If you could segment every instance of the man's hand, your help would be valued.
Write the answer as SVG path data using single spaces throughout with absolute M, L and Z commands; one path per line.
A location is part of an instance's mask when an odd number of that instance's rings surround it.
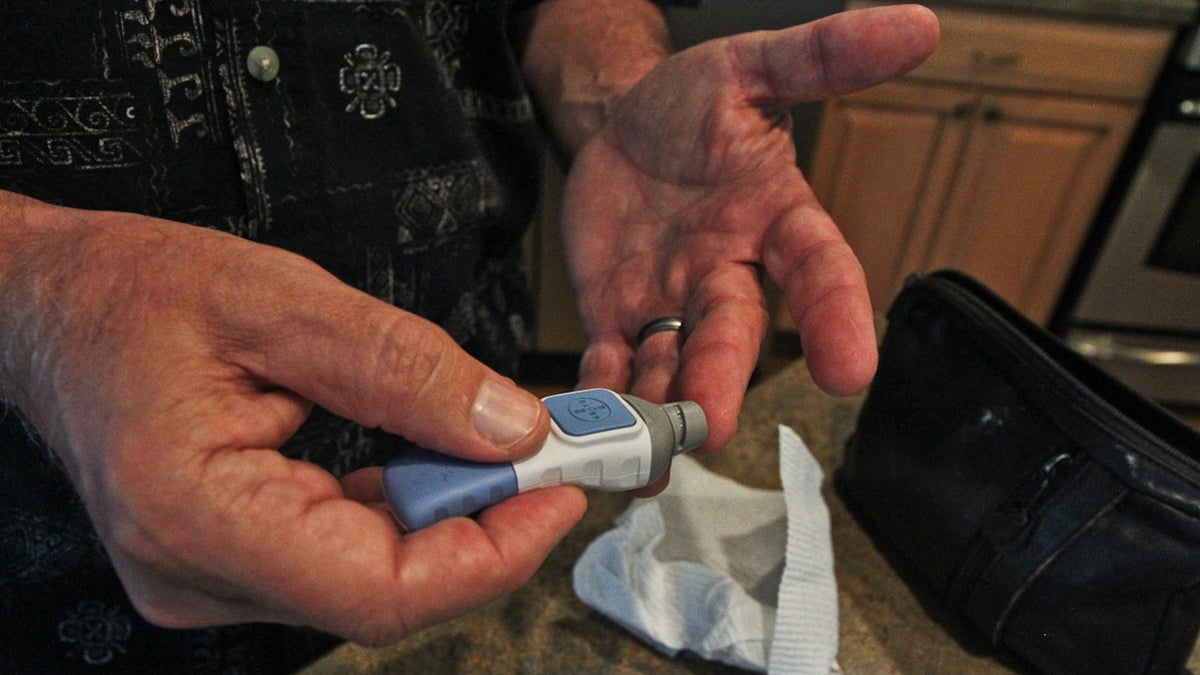
M 690 398 L 699 402 L 710 418 L 709 450 L 722 447 L 730 439 L 768 321 L 759 275 L 763 270 L 783 289 L 790 312 L 798 326 L 809 367 L 818 384 L 833 394 L 847 394 L 865 387 L 873 375 L 877 359 L 872 316 L 863 271 L 832 220 L 819 204 L 797 167 L 788 111 L 792 105 L 855 91 L 889 79 L 918 65 L 936 46 L 937 21 L 926 8 L 907 6 L 849 12 L 783 31 L 751 33 L 705 43 L 666 59 L 617 101 L 608 122 L 576 155 L 566 187 L 563 217 L 568 260 L 589 345 L 583 359 L 581 385 L 627 390 L 653 400 Z M 659 316 L 683 317 L 684 334 L 658 333 L 639 346 L 634 342 L 641 326 Z
M 428 624 L 452 617 L 519 587 L 582 514 L 586 505 L 578 489 L 558 488 L 518 496 L 486 511 L 478 520 L 453 519 L 413 534 L 402 533 L 382 503 L 379 468 L 337 479 L 315 465 L 287 459 L 275 450 L 296 431 L 314 403 L 370 427 L 381 427 L 429 447 L 477 460 L 511 459 L 533 452 L 549 430 L 548 413 L 538 400 L 466 355 L 440 328 L 348 287 L 299 256 L 208 230 L 129 214 L 76 211 L 0 193 L 0 394 L 15 402 L 61 457 L 131 598 L 148 620 L 172 628 L 258 620 L 309 625 L 364 643 L 387 643 Z

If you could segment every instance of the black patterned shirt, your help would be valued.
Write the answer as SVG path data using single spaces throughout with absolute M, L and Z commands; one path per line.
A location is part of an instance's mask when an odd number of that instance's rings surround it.
M 538 152 L 535 116 L 506 35 L 509 0 L 60 0 L 0 3 L 0 187 L 60 205 L 141 213 L 225 231 L 304 254 L 356 287 L 437 322 L 476 357 L 505 372 L 514 369 L 529 313 L 519 242 L 536 200 Z M 148 625 L 131 607 L 77 496 L 50 454 L 31 439 L 15 411 L 0 408 L 0 651 L 1 672 L 289 672 L 337 643 L 332 637 L 268 624 L 173 632 Z M 317 411 L 284 452 L 340 473 L 385 461 L 401 441 Z

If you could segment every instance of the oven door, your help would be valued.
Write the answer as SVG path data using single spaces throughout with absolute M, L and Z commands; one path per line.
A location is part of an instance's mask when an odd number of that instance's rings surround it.
M 1148 395 L 1172 402 L 1200 405 L 1200 122 L 1165 122 L 1156 129 L 1075 308 L 1067 338 L 1074 347 Z

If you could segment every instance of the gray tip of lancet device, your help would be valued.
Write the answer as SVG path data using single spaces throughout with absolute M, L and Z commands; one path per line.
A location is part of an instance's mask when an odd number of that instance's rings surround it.
M 708 431 L 707 419 L 703 411 L 695 401 L 682 401 L 664 405 L 673 427 L 675 442 L 674 454 L 678 454 L 692 450 L 704 444 L 707 439 Z

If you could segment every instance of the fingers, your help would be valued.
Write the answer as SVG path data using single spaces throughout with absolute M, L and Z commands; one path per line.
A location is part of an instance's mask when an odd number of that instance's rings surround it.
M 406 625 L 422 627 L 451 618 L 513 591 L 528 581 L 555 545 L 583 517 L 587 504 L 583 491 L 573 486 L 557 486 L 523 493 L 499 503 L 480 514 L 477 521 L 459 518 L 450 519 L 405 539 L 407 560 L 423 559 L 425 564 L 406 564 L 403 586 L 396 588 L 396 598 L 419 597 L 418 614 L 410 614 Z M 453 570 L 453 578 L 447 578 L 446 569 Z
M 478 460 L 500 460 L 523 456 L 536 449 L 549 430 L 549 415 L 539 400 L 468 355 L 440 327 L 415 315 L 397 309 L 341 284 L 321 271 L 312 269 L 297 272 L 288 303 L 257 307 L 252 318 L 241 319 L 245 344 L 255 345 L 254 352 L 242 351 L 237 357 L 245 367 L 267 381 L 289 389 L 338 414 L 370 427 L 380 427 L 427 447 Z
M 687 314 L 694 326 L 683 345 L 677 380 L 679 397 L 696 401 L 704 411 L 708 420 L 709 436 L 704 446 L 697 450 L 700 455 L 724 448 L 735 432 L 743 398 L 758 358 L 758 350 L 765 334 L 768 316 L 755 270 L 748 265 L 731 265 L 706 278 L 699 287 L 695 300 L 696 312 Z
M 577 523 L 586 509 L 586 499 L 577 487 L 558 487 L 519 495 L 484 511 L 477 521 L 458 517 L 402 537 L 392 516 L 377 503 L 352 501 L 345 496 L 381 497 L 369 471 L 348 476 L 345 495 L 330 475 L 305 462 L 285 459 L 275 451 L 238 449 L 212 453 L 198 474 L 178 475 L 170 497 L 155 500 L 152 490 L 138 493 L 128 503 L 136 508 L 127 524 L 111 531 L 106 541 L 116 568 L 137 609 L 151 622 L 168 627 L 192 627 L 236 622 L 265 621 L 308 625 L 371 645 L 392 642 L 424 626 L 456 616 L 518 588 L 531 576 L 557 542 Z
M 936 16 L 921 5 L 904 5 L 845 12 L 784 31 L 754 33 L 734 37 L 728 42 L 740 83 L 748 88 L 748 99 L 788 105 L 840 95 L 878 84 L 909 71 L 925 60 L 936 46 L 939 31 Z
M 632 376 L 633 347 L 622 335 L 614 333 L 606 333 L 594 339 L 589 343 L 581 357 L 579 376 L 577 389 L 601 387 L 621 392 L 628 391 Z
M 285 582 L 286 596 L 303 602 L 293 610 L 306 622 L 364 644 L 387 644 L 427 626 L 456 617 L 519 588 L 530 578 L 559 540 L 579 521 L 586 509 L 586 499 L 578 488 L 563 486 L 519 494 L 484 511 L 477 520 L 453 518 L 398 539 L 389 514 L 347 502 L 329 503 L 326 514 L 314 509 L 312 521 L 295 528 L 298 546 L 310 546 L 325 557 L 309 565 L 295 566 L 296 578 Z M 310 537 L 311 532 L 327 533 L 319 538 Z
M 682 397 L 677 393 L 676 378 L 687 336 L 695 331 L 695 327 L 684 325 L 685 331 L 665 331 L 656 333 L 645 338 L 636 348 L 634 358 L 634 374 L 630 387 L 630 392 L 647 400 L 662 401 L 675 400 Z
M 797 326 L 809 371 L 820 388 L 833 395 L 848 395 L 864 389 L 873 377 L 878 360 L 872 310 L 862 267 L 830 218 L 814 199 L 809 199 L 781 216 L 767 232 L 764 245 L 764 264 L 768 273 L 782 289 L 787 307 Z
M 755 268 L 742 264 L 729 264 L 711 272 L 698 282 L 687 301 L 683 332 L 666 331 L 653 334 L 636 346 L 630 338 L 609 334 L 593 343 L 585 353 L 581 366 L 580 387 L 602 386 L 629 392 L 652 401 L 694 400 L 702 407 L 708 420 L 709 436 L 705 445 L 696 452 L 703 454 L 724 447 L 736 430 L 741 403 L 757 361 L 758 350 L 766 331 L 767 315 Z

